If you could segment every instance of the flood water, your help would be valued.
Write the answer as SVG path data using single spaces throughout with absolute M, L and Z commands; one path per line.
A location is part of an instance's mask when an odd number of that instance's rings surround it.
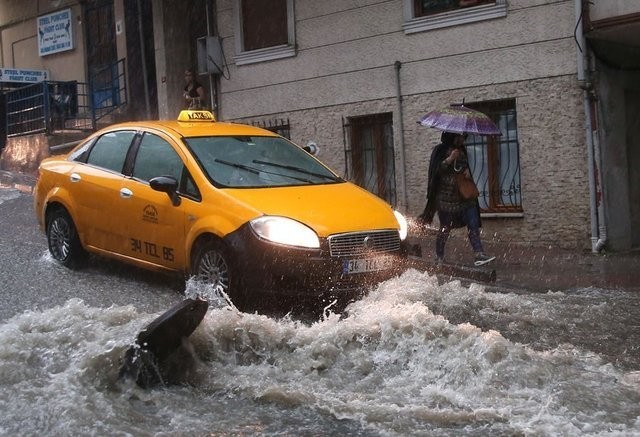
M 476 285 L 466 288 L 456 281 L 442 284 L 430 275 L 412 269 L 399 278 L 385 282 L 341 316 L 331 315 L 312 324 L 239 312 L 215 298 L 202 324 L 181 352 L 183 364 L 176 369 L 177 385 L 143 391 L 131 381 L 117 381 L 119 360 L 140 329 L 158 315 L 137 312 L 133 306 L 92 307 L 75 298 L 61 306 L 18 314 L 0 326 L 0 433 L 7 435 L 135 434 L 139 435 L 185 433 L 194 434 L 413 435 L 640 435 L 640 375 L 630 360 L 619 366 L 597 353 L 562 342 L 546 348 L 561 325 L 556 319 L 564 311 L 574 314 L 582 304 L 581 319 L 585 326 L 593 325 L 595 337 L 607 304 L 602 292 L 587 289 L 584 296 L 493 294 Z M 533 346 L 507 339 L 499 330 L 485 329 L 461 320 L 471 314 L 483 318 L 504 318 L 508 332 L 524 330 L 529 337 L 538 339 Z M 206 292 L 189 283 L 186 295 Z
M 128 380 L 117 380 L 122 357 L 141 329 L 184 295 L 158 280 L 139 277 L 110 264 L 96 263 L 81 271 L 71 271 L 56 264 L 47 254 L 44 237 L 11 249 L 25 274 L 26 286 L 18 274 L 4 275 L 0 286 L 4 300 L 0 328 L 0 435 L 372 435 L 445 435 L 456 436 L 581 435 L 640 436 L 640 298 L 635 293 L 592 288 L 540 294 L 518 290 L 497 292 L 478 284 L 468 285 L 412 270 L 379 285 L 340 315 L 330 314 L 316 321 L 240 313 L 212 291 L 188 281 L 185 296 L 204 295 L 211 303 L 205 319 L 176 356 L 172 371 L 174 385 L 145 390 Z M 16 227 L 2 239 L 24 241 L 34 224 L 22 219 L 23 228 Z M 11 215 L 24 208 L 17 202 L 31 202 L 23 194 L 3 194 Z M 2 258 L 9 258 L 8 242 L 3 241 Z M 23 310 L 14 302 L 34 302 Z M 22 292 L 20 301 L 8 299 Z

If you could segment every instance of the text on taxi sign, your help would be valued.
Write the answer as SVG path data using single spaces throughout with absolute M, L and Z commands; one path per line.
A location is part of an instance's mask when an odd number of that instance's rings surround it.
M 215 121 L 215 117 L 210 111 L 194 110 L 184 110 L 179 113 L 178 121 Z

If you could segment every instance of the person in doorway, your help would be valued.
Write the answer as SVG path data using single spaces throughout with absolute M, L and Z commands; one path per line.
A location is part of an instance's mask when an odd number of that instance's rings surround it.
M 417 218 L 422 224 L 431 224 L 437 210 L 440 227 L 436 238 L 435 251 L 437 262 L 444 262 L 445 246 L 450 234 L 451 229 L 467 226 L 468 231 L 468 238 L 475 254 L 475 265 L 480 266 L 493 261 L 496 257 L 485 254 L 480 236 L 481 223 L 479 209 L 479 204 L 477 198 L 465 199 L 459 194 L 455 174 L 464 173 L 467 177 L 471 177 L 466 149 L 464 145 L 466 134 L 443 132 L 441 138 L 441 143 L 434 148 L 430 158 L 428 173 L 427 202 L 424 212 Z
M 183 96 L 185 101 L 184 109 L 203 109 L 204 107 L 206 93 L 203 85 L 198 82 L 196 76 L 194 69 L 187 69 L 185 72 L 185 84 Z

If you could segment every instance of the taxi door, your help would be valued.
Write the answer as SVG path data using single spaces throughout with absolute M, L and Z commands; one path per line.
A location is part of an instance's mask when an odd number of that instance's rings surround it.
M 78 231 L 86 245 L 108 251 L 113 251 L 118 243 L 118 237 L 114 234 L 112 223 L 116 215 L 117 207 L 120 199 L 118 191 L 124 179 L 122 172 L 128 151 L 136 132 L 131 130 L 121 130 L 107 133 L 99 137 L 90 147 L 86 159 L 80 160 L 70 173 L 68 188 L 74 200 L 76 209 L 74 217 Z
M 147 181 L 158 176 L 171 176 L 180 181 L 184 166 L 182 159 L 171 145 L 169 138 L 163 138 L 160 133 L 145 132 L 137 146 L 137 150 L 130 177 L 124 178 L 120 190 L 119 217 L 114 224 L 120 238 L 120 246 L 117 251 L 123 255 L 175 270 L 182 270 L 185 264 L 185 213 L 182 205 L 174 205 L 166 193 L 153 190 Z

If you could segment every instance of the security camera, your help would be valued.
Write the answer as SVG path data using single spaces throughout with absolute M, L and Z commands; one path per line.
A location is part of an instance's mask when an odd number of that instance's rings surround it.
M 309 141 L 304 147 L 303 145 L 303 149 L 312 155 L 316 155 L 319 154 L 319 148 L 315 142 L 311 141 Z

